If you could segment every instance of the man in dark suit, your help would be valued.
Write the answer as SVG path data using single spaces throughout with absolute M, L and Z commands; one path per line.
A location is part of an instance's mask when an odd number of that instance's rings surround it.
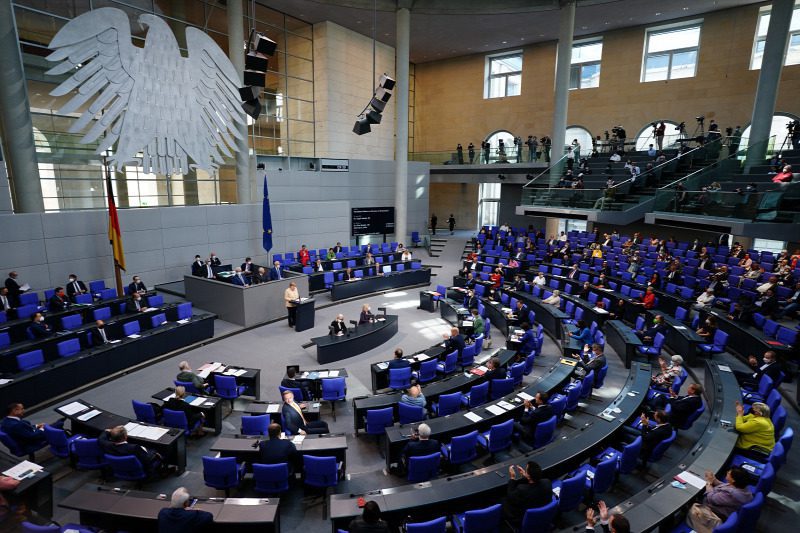
M 290 391 L 283 391 L 283 397 L 284 403 L 281 411 L 286 430 L 292 434 L 298 434 L 302 435 L 309 434 L 325 434 L 330 432 L 327 423 L 319 420 L 313 421 L 307 421 L 302 412 L 304 405 L 295 403 L 294 398 L 294 394 Z
M 299 456 L 296 447 L 291 440 L 285 439 L 281 439 L 280 435 L 282 430 L 281 426 L 276 423 L 271 423 L 268 427 L 268 440 L 261 441 L 259 445 L 260 455 L 260 463 L 267 464 L 272 464 L 287 463 L 291 475 L 297 465 Z
M 110 335 L 108 330 L 106 330 L 105 325 L 103 320 L 97 320 L 94 327 L 92 327 L 89 331 L 91 335 L 92 343 L 95 346 L 101 346 L 109 343 L 112 339 Z
M 441 444 L 435 439 L 430 439 L 431 429 L 427 424 L 423 423 L 418 426 L 417 431 L 413 433 L 411 438 L 404 448 L 402 454 L 404 464 L 408 465 L 408 459 L 412 457 L 423 456 L 441 452 Z
M 548 420 L 554 415 L 552 407 L 548 402 L 549 396 L 547 392 L 540 392 L 535 395 L 533 403 L 529 400 L 524 400 L 524 412 L 522 418 L 518 421 L 514 423 L 515 430 L 521 434 L 523 440 L 529 444 L 533 443 L 537 425 Z
M 240 267 L 236 267 L 235 273 L 231 279 L 231 283 L 235 285 L 245 287 L 249 286 L 249 283 Z
M 266 283 L 266 282 L 270 281 L 270 277 L 265 268 L 263 267 L 259 267 L 257 272 L 252 276 L 252 284 Z
M 191 508 L 191 496 L 185 487 L 180 487 L 172 493 L 170 506 L 159 511 L 158 518 L 158 532 L 181 533 L 201 533 L 210 529 L 213 522 L 213 514 L 206 511 Z
M 245 262 L 241 264 L 241 269 L 244 274 L 248 276 L 255 274 L 255 266 L 252 262 L 252 260 L 250 257 L 246 257 Z
M 37 312 L 32 316 L 29 330 L 34 339 L 40 339 L 52 336 L 54 333 L 53 329 L 46 323 L 43 315 Z
M 464 308 L 468 309 L 477 309 L 478 304 L 479 300 L 475 295 L 473 290 L 469 290 L 465 298 L 464 303 Z
M 659 314 L 654 317 L 652 325 L 641 330 L 635 332 L 636 335 L 644 344 L 651 345 L 655 336 L 659 333 L 666 336 L 667 327 L 663 320 L 663 316 Z
M 394 358 L 388 364 L 388 369 L 398 369 L 410 367 L 410 363 L 407 359 L 403 358 L 404 352 L 402 348 L 397 348 L 394 352 Z
M 11 299 L 9 295 L 9 290 L 4 286 L 0 288 L 0 311 L 4 311 L 7 313 L 13 309 L 14 309 Z
M 462 353 L 465 346 L 465 342 L 464 338 L 460 333 L 458 328 L 452 327 L 449 336 L 445 334 L 444 337 L 446 340 L 444 344 L 445 351 L 444 355 L 448 354 L 454 351 L 458 352 L 457 360 L 461 360 Z
M 46 445 L 46 441 L 43 428 L 45 424 L 40 424 L 34 425 L 23 419 L 25 413 L 23 403 L 14 403 L 8 404 L 6 415 L 0 423 L 0 427 L 20 448 L 28 453 L 32 453 Z
M 280 261 L 274 261 L 273 266 L 270 270 L 270 280 L 278 280 L 283 279 L 284 276 L 282 275 Z
M 513 284 L 513 290 L 520 292 L 524 292 L 525 288 L 525 281 L 523 277 L 518 274 L 515 276 L 515 280 Z
M 200 255 L 196 255 L 194 261 L 191 266 L 192 275 L 198 277 L 205 277 L 205 262 L 202 260 Z
M 551 483 L 549 479 L 543 477 L 541 467 L 533 461 L 529 461 L 524 469 L 518 465 L 509 465 L 509 481 L 507 487 L 507 495 L 503 505 L 503 516 L 510 524 L 516 528 L 520 526 L 527 509 L 542 507 L 550 503 L 553 497 Z M 519 479 L 515 479 L 517 474 L 521 475 Z
M 472 272 L 468 272 L 467 274 L 467 278 L 465 284 L 465 288 L 470 290 L 474 289 L 475 285 L 476 285 L 476 281 Z
M 569 272 L 568 272 L 566 277 L 569 279 L 577 279 L 580 272 L 579 271 L 578 264 L 573 264 L 572 267 Z
M 132 294 L 137 292 L 144 295 L 147 291 L 145 284 L 141 280 L 140 276 L 134 276 L 132 282 L 128 286 L 128 294 Z
M 591 345 L 589 353 L 580 352 L 577 366 L 582 367 L 587 375 L 590 371 L 594 370 L 596 376 L 601 368 L 605 366 L 607 362 L 605 355 L 604 355 L 602 346 L 596 343 Z
M 701 384 L 693 383 L 688 386 L 687 395 L 683 396 L 679 396 L 672 390 L 670 390 L 670 397 L 667 401 L 671 406 L 671 410 L 669 414 L 669 421 L 673 426 L 680 427 L 684 425 L 689 417 L 699 409 L 702 405 L 702 400 L 701 396 L 703 389 Z M 664 397 L 660 394 L 659 397 Z
M 56 287 L 53 296 L 49 299 L 48 304 L 48 309 L 53 312 L 62 311 L 68 308 L 69 302 L 65 296 L 63 287 Z
M 308 380 L 301 380 L 295 379 L 296 375 L 296 369 L 293 367 L 289 367 L 285 378 L 283 378 L 280 385 L 287 388 L 299 389 L 303 392 L 304 398 L 310 399 L 313 397 L 308 384 Z
M 19 295 L 23 292 L 20 285 L 17 281 L 18 275 L 16 271 L 12 271 L 8 273 L 8 277 L 5 281 L 4 285 L 8 290 L 8 297 L 13 307 L 19 307 Z
M 140 312 L 146 308 L 141 296 L 139 293 L 134 293 L 127 307 L 127 312 Z
M 335 336 L 341 336 L 347 334 L 347 327 L 344 321 L 344 316 L 341 314 L 339 314 L 334 321 L 332 321 L 330 325 L 330 329 L 331 333 Z
M 76 274 L 69 274 L 69 280 L 66 286 L 67 295 L 72 302 L 75 302 L 77 296 L 88 293 L 87 287 L 83 281 L 79 280 Z
M 625 433 L 623 439 L 629 443 L 634 441 L 637 436 L 642 436 L 642 445 L 640 457 L 645 462 L 657 445 L 671 436 L 673 429 L 672 425 L 668 422 L 668 415 L 662 410 L 658 410 L 652 415 L 656 424 L 653 428 L 649 424 L 649 419 L 647 415 L 643 413 L 640 418 L 640 428 L 636 428 L 628 426 L 623 426 Z
M 334 245 L 333 250 L 336 255 L 337 254 L 341 252 L 342 252 L 342 247 L 340 242 L 337 242 L 335 247 Z
M 151 475 L 162 466 L 162 458 L 157 452 L 148 449 L 143 446 L 132 444 L 127 442 L 127 430 L 122 426 L 117 426 L 103 431 L 98 438 L 98 445 L 104 453 L 115 456 L 122 456 L 133 455 L 139 460 L 143 468 L 148 475 Z
M 212 266 L 221 266 L 221 261 L 217 255 L 213 251 L 210 253 L 210 257 L 209 260 Z
M 777 360 L 775 352 L 770 350 L 764 353 L 761 365 L 753 354 L 749 356 L 748 363 L 751 368 L 751 371 L 733 371 L 740 385 L 755 389 L 758 385 L 762 376 L 767 375 L 772 379 L 775 387 L 779 385 L 777 381 L 780 376 L 781 371 L 780 364 Z
M 527 305 L 521 300 L 517 300 L 515 308 L 514 307 L 513 312 L 516 317 L 518 322 L 529 322 L 529 315 L 530 311 Z
M 504 379 L 508 376 L 506 370 L 501 367 L 499 358 L 495 357 L 491 357 L 486 364 L 487 370 L 483 376 L 484 380 L 489 383 L 489 391 L 491 394 L 492 380 L 499 379 Z

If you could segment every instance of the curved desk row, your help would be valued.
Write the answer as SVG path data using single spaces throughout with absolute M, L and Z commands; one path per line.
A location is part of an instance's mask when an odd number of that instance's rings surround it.
M 342 462 L 342 472 L 346 472 L 346 460 L 347 440 L 344 434 L 329 434 L 297 436 L 291 437 L 300 455 L 325 456 L 333 456 L 337 458 L 337 462 Z M 266 440 L 269 437 L 234 434 L 220 436 L 210 447 L 210 452 L 217 452 L 224 457 L 237 457 L 237 462 L 244 461 L 252 464 L 260 462 L 261 455 L 259 445 L 262 440 Z
M 490 502 L 495 502 L 505 495 L 505 488 L 508 482 L 508 467 L 513 464 L 522 464 L 531 459 L 540 464 L 546 476 L 553 478 L 570 471 L 584 461 L 588 452 L 602 445 L 629 419 L 637 414 L 645 397 L 650 379 L 650 365 L 634 363 L 624 385 L 617 397 L 609 404 L 608 409 L 619 409 L 619 413 L 607 418 L 598 416 L 584 426 L 574 438 L 562 438 L 544 447 L 527 453 L 519 457 L 465 473 L 432 480 L 427 482 L 371 491 L 364 494 L 337 494 L 330 497 L 330 513 L 332 521 L 332 530 L 346 526 L 352 518 L 362 514 L 356 503 L 359 497 L 376 501 L 380 506 L 383 517 L 391 522 L 400 523 L 410 515 L 417 521 L 434 518 L 449 513 L 484 507 Z M 567 365 L 559 365 L 538 382 L 536 390 L 553 390 L 561 384 L 562 380 L 560 368 Z
M 63 394 L 136 365 L 170 352 L 204 340 L 213 337 L 215 315 L 210 314 L 194 315 L 188 323 L 174 323 L 140 332 L 140 338 L 134 339 L 124 337 L 118 344 L 109 344 L 83 351 L 73 356 L 59 359 L 32 370 L 14 375 L 12 381 L 0 386 L 0 404 L 7 405 L 12 402 L 22 402 L 31 409 L 38 404 L 53 400 Z
M 336 282 L 331 289 L 331 299 L 334 301 L 351 298 L 367 294 L 400 288 L 403 287 L 430 283 L 431 275 L 431 268 L 420 268 L 410 270 L 396 271 L 380 276 L 367 277 L 354 281 L 348 281 Z
M 389 365 L 390 361 L 383 361 L 385 362 L 374 363 L 370 365 L 372 389 L 372 393 L 376 394 L 378 390 L 386 389 L 389 385 Z M 417 371 L 423 362 L 432 359 L 438 358 L 445 350 L 441 344 L 437 344 L 431 347 L 413 354 L 403 357 L 409 364 L 413 371 Z
M 68 495 L 58 506 L 80 512 L 80 523 L 116 532 L 123 523 L 126 530 L 145 533 L 158 532 L 158 514 L 160 510 L 169 506 L 169 500 L 161 495 L 154 493 L 93 485 L 87 485 Z M 215 517 L 209 531 L 259 532 L 268 533 L 280 531 L 279 514 L 279 498 L 199 498 L 192 508 L 209 512 Z
M 326 266 L 324 272 L 315 271 L 309 274 L 305 274 L 308 278 L 308 288 L 310 292 L 320 291 L 324 291 L 326 287 L 325 278 L 325 273 L 333 273 L 336 281 L 341 281 L 341 276 L 349 267 L 354 271 L 363 270 L 367 276 L 374 276 L 376 271 L 381 272 L 384 266 L 390 266 L 395 272 L 397 269 L 397 265 L 402 264 L 406 270 L 411 270 L 412 260 L 408 261 L 386 261 L 367 266 L 364 266 L 362 261 L 356 264 L 358 265 L 351 267 L 344 266 L 334 270 L 331 265 Z M 292 269 L 293 272 L 297 272 L 302 274 L 302 269 Z M 421 261 L 415 259 L 413 262 L 421 263 Z
M 468 372 L 462 372 L 458 371 L 442 379 L 438 379 L 429 383 L 422 385 L 422 391 L 428 402 L 435 401 L 442 395 L 458 392 L 467 392 L 471 387 L 484 381 L 484 377 Z M 395 408 L 401 397 L 402 391 L 353 398 L 354 429 L 356 434 L 365 427 L 366 411 L 391 407 Z M 500 360 L 501 366 L 505 366 L 514 358 L 515 354 L 514 350 L 497 349 L 490 353 L 486 352 L 479 357 L 477 355 L 473 368 L 480 366 L 491 357 L 496 357 Z
M 310 339 L 317 346 L 317 363 L 325 364 L 345 359 L 363 353 L 388 341 L 398 332 L 398 315 L 384 315 L 375 322 L 363 324 L 351 330 L 349 329 L 347 334 L 341 336 L 327 335 Z

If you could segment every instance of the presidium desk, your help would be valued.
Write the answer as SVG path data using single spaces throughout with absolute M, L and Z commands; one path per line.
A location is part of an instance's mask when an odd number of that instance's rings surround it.
M 327 335 L 310 339 L 317 347 L 317 363 L 325 364 L 348 358 L 368 351 L 388 341 L 398 332 L 398 315 L 379 315 L 377 322 L 358 325 L 358 328 L 348 328 L 348 334 L 340 336 Z
M 287 312 L 284 299 L 284 292 L 293 280 L 296 284 L 301 297 L 308 297 L 307 275 L 284 271 L 284 279 L 243 287 L 227 282 L 186 275 L 184 279 L 186 299 L 198 308 L 215 313 L 222 320 L 246 327 L 287 317 Z

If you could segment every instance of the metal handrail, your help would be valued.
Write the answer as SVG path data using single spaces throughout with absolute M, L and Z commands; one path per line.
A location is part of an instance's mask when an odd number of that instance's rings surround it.
M 526 188 L 540 177 L 549 171 L 558 164 L 567 158 L 567 152 L 564 155 L 540 173 L 535 176 L 524 185 L 523 188 Z

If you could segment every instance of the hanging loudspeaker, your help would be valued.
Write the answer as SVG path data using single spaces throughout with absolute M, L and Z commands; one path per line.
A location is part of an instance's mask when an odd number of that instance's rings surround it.
M 352 131 L 358 135 L 362 135 L 371 131 L 371 128 L 369 122 L 365 117 L 356 121 Z

